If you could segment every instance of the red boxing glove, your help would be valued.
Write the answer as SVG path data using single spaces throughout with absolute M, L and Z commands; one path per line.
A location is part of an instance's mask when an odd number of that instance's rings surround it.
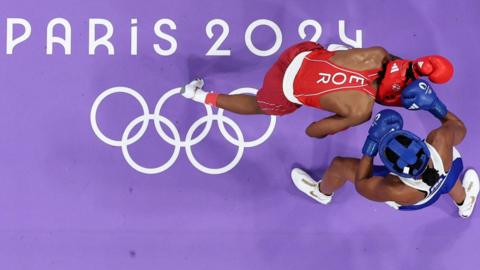
M 427 56 L 419 58 L 413 61 L 413 66 L 415 72 L 422 76 L 428 76 L 429 80 L 434 83 L 440 84 L 445 83 L 451 79 L 454 73 L 453 66 L 449 60 L 441 56 L 437 55 L 430 55 L 432 56 Z

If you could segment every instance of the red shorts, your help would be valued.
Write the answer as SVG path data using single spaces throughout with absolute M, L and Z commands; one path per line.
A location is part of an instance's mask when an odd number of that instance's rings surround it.
M 292 112 L 299 108 L 301 105 L 293 103 L 286 98 L 283 92 L 283 79 L 287 68 L 294 58 L 300 53 L 307 51 L 311 51 L 324 48 L 320 44 L 312 42 L 302 42 L 287 49 L 282 53 L 277 61 L 276 61 L 265 75 L 262 88 L 257 93 L 256 97 L 258 105 L 265 114 L 272 115 L 284 115 Z

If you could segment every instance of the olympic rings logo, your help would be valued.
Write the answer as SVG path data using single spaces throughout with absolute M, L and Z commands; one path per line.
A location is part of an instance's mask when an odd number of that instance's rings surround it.
M 165 171 L 173 165 L 179 156 L 181 148 L 185 148 L 186 154 L 192 165 L 200 171 L 209 174 L 220 174 L 228 172 L 236 166 L 240 161 L 243 155 L 244 149 L 254 147 L 261 144 L 267 140 L 273 132 L 276 124 L 276 117 L 271 115 L 269 126 L 265 133 L 256 140 L 246 141 L 240 128 L 232 119 L 222 114 L 224 110 L 219 108 L 215 115 L 211 106 L 205 105 L 206 115 L 195 121 L 189 129 L 183 141 L 181 138 L 179 132 L 175 125 L 168 119 L 161 115 L 161 110 L 165 102 L 173 96 L 180 93 L 180 88 L 175 88 L 165 93 L 158 101 L 155 107 L 153 114 L 150 113 L 148 106 L 144 98 L 136 91 L 127 87 L 113 87 L 102 92 L 95 100 L 92 106 L 90 114 L 90 120 L 93 131 L 98 138 L 105 143 L 112 146 L 120 147 L 124 158 L 131 167 L 139 172 L 146 174 L 157 174 Z M 111 95 L 117 93 L 121 93 L 130 95 L 138 101 L 143 111 L 143 115 L 137 117 L 128 124 L 123 133 L 120 140 L 115 140 L 108 137 L 100 130 L 97 121 L 97 112 L 100 105 L 104 99 Z M 169 160 L 162 165 L 157 167 L 144 167 L 133 160 L 128 150 L 128 146 L 138 141 L 145 133 L 150 121 L 153 121 L 157 133 L 163 140 L 174 147 L 173 153 Z M 232 161 L 223 167 L 217 168 L 210 168 L 205 166 L 198 161 L 193 154 L 192 147 L 206 138 L 212 127 L 213 121 L 216 121 L 219 129 L 221 133 L 228 142 L 238 147 L 237 153 Z M 256 94 L 257 90 L 253 88 L 240 88 L 231 92 L 230 94 L 238 94 L 245 93 Z M 226 129 L 225 124 L 229 125 L 234 131 L 236 138 L 230 135 Z M 169 128 L 173 137 L 171 137 L 164 132 L 161 124 Z M 195 131 L 204 123 L 204 129 L 194 138 Z M 131 135 L 132 130 L 141 123 L 141 126 L 136 134 Z

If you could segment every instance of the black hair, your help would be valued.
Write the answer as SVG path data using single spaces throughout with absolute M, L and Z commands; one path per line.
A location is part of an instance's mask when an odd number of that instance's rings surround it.
M 432 186 L 436 184 L 439 181 L 440 177 L 438 171 L 433 168 L 427 168 L 423 174 L 422 177 L 423 183 L 424 181 L 427 185 Z
M 406 73 L 407 82 L 412 81 L 416 79 L 415 74 L 413 70 L 413 63 L 411 62 L 410 61 L 409 66 Z
M 380 78 L 379 83 L 380 84 L 383 80 L 386 74 L 386 70 L 387 66 L 390 61 L 401 60 L 403 59 L 401 58 L 390 54 L 389 56 L 390 60 L 382 64 L 382 69 L 377 73 L 379 78 Z M 406 72 L 406 81 L 409 82 L 410 82 L 416 79 L 415 74 L 413 68 L 413 62 L 409 62 L 409 65 Z

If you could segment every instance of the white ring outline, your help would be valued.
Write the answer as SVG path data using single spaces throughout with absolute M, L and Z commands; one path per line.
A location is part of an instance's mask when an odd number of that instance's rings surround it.
M 240 128 L 233 120 L 229 118 L 224 116 L 215 115 L 210 118 L 207 116 L 202 117 L 192 124 L 191 128 L 187 131 L 186 140 L 190 139 L 197 128 L 204 122 L 211 121 L 211 119 L 218 121 L 217 122 L 221 119 L 233 128 L 238 137 L 238 140 L 242 143 L 238 147 L 237 153 L 232 161 L 223 167 L 219 168 L 209 168 L 203 165 L 197 161 L 193 154 L 192 150 L 191 145 L 188 144 L 185 148 L 187 156 L 190 161 L 194 167 L 203 172 L 209 174 L 221 174 L 229 171 L 235 167 L 239 162 L 243 156 L 244 148 L 244 141 L 243 134 L 240 129 Z
M 189 144 L 194 145 L 201 141 L 207 136 L 210 131 L 212 125 L 213 119 L 209 119 L 203 131 L 195 138 L 191 141 L 186 140 L 179 142 L 181 147 L 185 147 Z M 176 88 L 169 91 L 162 96 L 157 103 L 154 110 L 154 115 L 161 115 L 160 111 L 166 101 L 171 97 L 175 95 L 180 93 L 181 88 Z M 175 146 L 177 142 L 166 134 L 161 127 L 160 122 L 154 121 L 155 127 L 161 138 L 165 140 L 165 141 L 173 146 Z M 211 106 L 204 104 L 207 114 L 207 116 L 212 117 L 213 113 Z
M 264 134 L 256 140 L 245 142 L 243 134 L 239 126 L 230 118 L 223 115 L 224 109 L 218 109 L 217 114 L 213 114 L 212 108 L 205 104 L 207 114 L 194 122 L 188 131 L 184 141 L 181 140 L 178 130 L 172 122 L 160 114 L 161 109 L 165 102 L 171 97 L 176 94 L 180 94 L 180 88 L 175 88 L 168 91 L 160 98 L 155 107 L 154 114 L 150 114 L 148 105 L 143 97 L 136 91 L 127 87 L 120 86 L 110 88 L 101 93 L 94 101 L 90 114 L 90 121 L 94 132 L 97 137 L 104 142 L 112 146 L 121 147 L 122 153 L 128 164 L 134 169 L 145 174 L 156 174 L 164 171 L 171 167 L 178 158 L 181 148 L 185 147 L 187 157 L 193 166 L 204 173 L 211 174 L 219 174 L 227 172 L 234 168 L 240 161 L 246 147 L 254 147 L 264 142 L 272 133 L 276 124 L 276 116 L 272 115 L 269 126 Z M 98 126 L 96 118 L 98 108 L 102 101 L 108 96 L 117 93 L 124 93 L 133 96 L 140 104 L 144 114 L 136 118 L 129 123 L 123 133 L 121 140 L 116 140 L 109 138 L 103 134 Z M 216 121 L 222 135 L 231 143 L 239 148 L 236 155 L 233 160 L 224 167 L 216 168 L 209 168 L 198 162 L 193 154 L 191 147 L 199 143 L 208 135 L 213 121 Z M 154 122 L 155 128 L 160 137 L 175 148 L 169 160 L 160 166 L 152 168 L 143 167 L 133 160 L 128 150 L 128 145 L 136 142 L 146 133 L 150 119 Z M 257 89 L 245 87 L 234 90 L 229 94 L 248 93 L 255 94 L 259 91 Z M 234 138 L 225 130 L 224 122 L 231 126 L 239 139 Z M 192 139 L 194 132 L 201 124 L 207 122 L 202 132 L 196 137 Z M 161 127 L 161 123 L 166 124 L 172 132 L 173 138 L 167 135 Z M 142 121 L 142 126 L 135 135 L 129 138 L 130 132 Z
M 104 99 L 108 96 L 117 93 L 123 93 L 128 94 L 132 96 L 139 101 L 145 116 L 149 115 L 149 110 L 148 105 L 143 97 L 136 91 L 132 89 L 127 87 L 120 86 L 110 88 L 101 93 L 95 100 L 92 106 L 90 117 L 90 121 L 94 132 L 98 138 L 107 144 L 118 147 L 122 146 L 122 140 L 115 140 L 107 137 L 103 133 L 98 126 L 96 116 L 99 106 Z M 147 129 L 148 125 L 148 121 L 147 116 L 143 120 L 142 126 L 139 131 L 133 137 L 128 139 L 126 142 L 128 145 L 133 143 L 139 140 L 143 136 Z
M 125 159 L 130 166 L 136 170 L 145 174 L 155 174 L 160 173 L 166 170 L 172 166 L 177 159 L 179 155 L 181 147 L 179 144 L 175 144 L 174 150 L 172 156 L 167 162 L 162 165 L 155 168 L 148 168 L 140 165 L 133 160 L 128 150 L 128 144 L 126 143 L 128 136 L 131 131 L 138 123 L 144 121 L 145 117 L 148 123 L 149 120 L 163 122 L 171 129 L 172 133 L 176 139 L 176 141 L 180 142 L 180 136 L 178 130 L 172 122 L 166 118 L 160 115 L 149 114 L 148 116 L 140 116 L 135 119 L 129 123 L 124 132 L 122 136 L 122 142 L 121 147 L 122 153 Z

